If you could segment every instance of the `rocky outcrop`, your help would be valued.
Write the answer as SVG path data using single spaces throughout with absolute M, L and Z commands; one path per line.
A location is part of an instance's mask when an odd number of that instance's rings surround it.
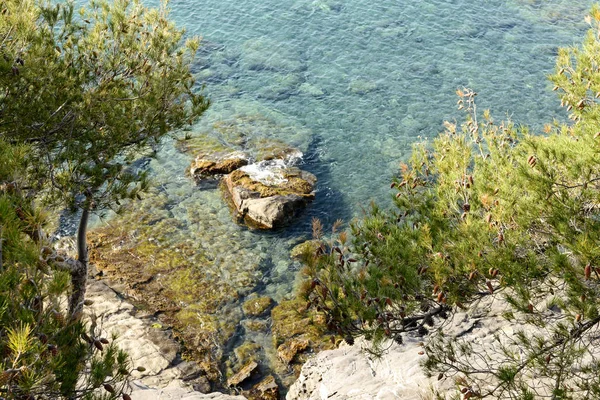
M 453 377 L 427 377 L 421 365 L 425 358 L 422 345 L 425 338 L 418 336 L 406 336 L 402 345 L 392 342 L 382 344 L 386 350 L 380 358 L 375 357 L 364 351 L 371 344 L 363 340 L 358 340 L 351 346 L 342 341 L 339 348 L 319 353 L 305 363 L 297 380 L 290 388 L 286 400 L 387 399 L 419 400 L 436 398 L 436 392 L 440 393 L 443 399 L 456 393 L 456 385 Z M 456 313 L 444 326 L 444 332 L 446 336 L 458 338 L 473 345 L 474 354 L 488 355 L 484 349 L 493 348 L 498 336 L 510 338 L 519 328 L 516 322 L 509 322 L 502 317 L 506 307 L 506 302 L 487 300 L 483 301 L 481 307 Z
M 343 342 L 338 349 L 321 352 L 304 364 L 299 378 L 291 387 L 287 395 L 287 400 L 356 399 L 389 399 L 420 400 L 431 395 L 430 386 L 434 381 L 426 378 L 418 363 L 425 357 L 418 354 L 422 350 L 418 345 L 418 340 L 406 340 L 404 345 L 393 344 L 386 355 L 379 359 L 371 358 L 361 350 L 361 345 L 365 342 L 357 341 L 352 347 Z
M 197 185 L 203 188 L 212 188 L 216 177 L 226 176 L 224 185 L 227 195 L 240 222 L 244 221 L 254 228 L 271 229 L 284 225 L 290 221 L 299 209 L 314 197 L 315 176 L 295 167 L 310 143 L 310 132 L 296 122 L 271 111 L 262 109 L 252 110 L 238 110 L 236 104 L 232 103 L 233 110 L 209 111 L 206 120 L 192 136 L 177 143 L 178 149 L 195 157 L 188 170 L 196 181 Z M 262 46 L 259 41 L 250 45 L 253 49 L 255 44 Z M 261 61 L 251 65 L 264 65 Z M 267 60 L 274 61 L 269 56 Z
M 181 387 L 178 382 L 175 381 L 164 388 L 154 388 L 135 382 L 131 384 L 132 391 L 131 393 L 132 399 L 139 400 L 246 400 L 246 398 L 242 396 L 233 396 L 217 392 L 204 394 Z
M 232 396 L 221 393 L 202 393 L 210 391 L 210 384 L 195 363 L 182 361 L 179 352 L 179 345 L 171 336 L 170 331 L 166 330 L 149 315 L 139 312 L 135 307 L 103 282 L 90 280 L 87 289 L 87 300 L 92 300 L 92 305 L 86 308 L 87 321 L 97 325 L 104 337 L 117 337 L 115 344 L 121 349 L 128 353 L 133 367 L 144 366 L 143 372 L 134 369 L 128 393 L 136 400 L 174 400 L 178 399 L 193 400 L 245 400 L 243 396 Z
M 279 389 L 274 377 L 270 375 L 263 380 L 259 383 L 254 386 L 251 390 L 243 393 L 246 398 L 250 400 L 279 400 Z
M 228 379 L 227 384 L 229 386 L 237 386 L 243 382 L 247 379 L 257 370 L 258 366 L 257 362 L 252 361 L 247 364 L 239 371 L 234 375 Z
M 239 219 L 254 227 L 264 229 L 273 229 L 286 224 L 296 215 L 297 211 L 305 206 L 308 202 L 314 198 L 314 186 L 317 178 L 312 174 L 294 167 L 281 166 L 280 163 L 270 161 L 238 169 L 224 178 L 224 186 Z
M 286 364 L 289 364 L 295 357 L 299 352 L 306 350 L 309 346 L 309 340 L 302 338 L 293 338 L 293 339 L 280 345 L 277 350 L 278 358 Z

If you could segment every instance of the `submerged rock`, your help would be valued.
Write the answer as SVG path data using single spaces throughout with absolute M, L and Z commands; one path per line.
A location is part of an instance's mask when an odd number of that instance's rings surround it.
M 302 93 L 318 98 L 325 96 L 325 92 L 320 88 L 316 86 L 306 82 L 303 82 L 299 87 L 299 91 Z
M 265 150 L 272 149 L 276 153 L 287 148 L 306 153 L 312 140 L 312 132 L 296 119 L 269 108 L 258 102 L 245 98 L 243 99 L 214 104 L 206 113 L 201 120 L 188 135 L 190 137 L 178 141 L 177 148 L 181 151 L 196 156 L 203 153 L 224 151 L 225 152 L 242 151 L 248 155 L 250 159 L 259 161 L 267 159 L 260 154 Z M 271 158 L 284 158 L 278 155 Z
M 307 202 L 314 198 L 314 186 L 317 178 L 312 174 L 294 167 L 286 167 L 277 162 L 251 165 L 235 171 L 224 178 L 224 187 L 240 220 L 245 221 L 248 225 L 262 229 L 271 229 L 279 227 L 291 221 L 299 209 L 303 208 Z
M 246 365 L 251 362 L 257 362 L 259 357 L 258 355 L 261 349 L 261 346 L 251 341 L 248 341 L 235 348 L 234 353 L 237 362 L 234 366 L 234 370 L 237 365 L 237 369 L 240 369 L 240 367 Z
M 311 239 L 313 240 L 308 240 L 299 244 L 292 248 L 290 255 L 291 259 L 301 260 L 305 257 L 309 255 L 314 254 L 321 245 L 322 247 L 322 241 L 315 239 Z
M 269 375 L 263 380 L 259 383 L 254 386 L 250 391 L 243 393 L 246 398 L 250 400 L 279 400 L 279 388 L 273 376 Z
M 302 71 L 306 69 L 306 65 L 302 61 L 302 55 L 297 52 L 295 48 L 284 42 L 277 41 L 265 36 L 245 40 L 242 46 L 242 53 L 241 66 L 253 71 L 292 72 Z
M 244 381 L 250 377 L 255 371 L 258 367 L 258 363 L 251 361 L 243 367 L 243 368 L 230 378 L 228 379 L 227 384 L 229 386 L 237 386 Z
M 245 329 L 252 332 L 267 332 L 269 327 L 269 323 L 265 320 L 261 320 L 250 319 L 242 321 L 242 323 Z
M 366 94 L 375 91 L 379 89 L 379 84 L 373 81 L 362 79 L 353 79 L 348 86 L 348 91 L 353 94 L 365 95 Z
M 246 301 L 242 306 L 244 313 L 248 316 L 259 316 L 263 314 L 270 308 L 274 301 L 269 297 L 265 296 L 264 297 L 252 298 Z

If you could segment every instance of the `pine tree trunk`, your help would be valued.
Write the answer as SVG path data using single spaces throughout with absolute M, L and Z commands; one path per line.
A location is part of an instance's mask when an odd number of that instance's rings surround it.
M 71 271 L 72 293 L 69 302 L 69 314 L 70 318 L 75 319 L 79 318 L 83 309 L 83 305 L 85 298 L 88 270 L 88 260 L 87 241 L 86 236 L 89 217 L 89 204 L 86 204 L 83 209 L 79 224 L 77 235 L 77 243 L 78 257 L 77 268 Z

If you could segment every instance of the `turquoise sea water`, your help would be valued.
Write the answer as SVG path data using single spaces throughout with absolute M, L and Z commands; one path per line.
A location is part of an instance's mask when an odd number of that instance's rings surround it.
M 329 220 L 355 216 L 370 199 L 385 199 L 389 194 L 386 187 L 400 160 L 408 155 L 410 144 L 420 137 L 432 137 L 440 131 L 442 120 L 462 117 L 455 107 L 457 87 L 467 86 L 477 91 L 480 109 L 490 108 L 498 120 L 509 115 L 515 122 L 538 125 L 562 114 L 545 76 L 553 67 L 557 47 L 578 42 L 585 28 L 583 18 L 592 1 L 545 1 L 393 0 L 374 1 L 360 0 L 223 0 L 218 2 L 199 0 L 171 1 L 172 16 L 192 34 L 203 36 L 208 49 L 198 61 L 199 77 L 207 84 L 206 92 L 216 105 L 234 101 L 238 104 L 255 102 L 288 115 L 312 131 L 312 147 L 306 163 L 319 178 L 317 201 L 309 212 Z
M 250 285 L 239 287 L 241 299 L 253 292 L 269 295 L 279 301 L 291 292 L 298 265 L 289 260 L 289 248 L 310 236 L 310 218 L 320 217 L 326 226 L 339 218 L 348 222 L 373 200 L 390 205 L 389 183 L 401 160 L 408 158 L 411 144 L 420 138 L 431 138 L 441 131 L 443 120 L 463 117 L 456 109 L 456 89 L 466 86 L 478 92 L 479 110 L 490 108 L 496 119 L 510 117 L 513 121 L 538 127 L 554 118 L 565 118 L 545 76 L 553 69 L 557 47 L 580 42 L 586 27 L 582 19 L 593 1 L 539 0 L 220 0 L 171 0 L 172 17 L 192 35 L 202 35 L 205 44 L 193 69 L 214 105 L 192 131 L 203 131 L 216 121 L 231 121 L 243 115 L 265 115 L 282 126 L 279 139 L 298 145 L 306 152 L 301 166 L 318 176 L 316 200 L 286 229 L 275 232 L 253 232 L 234 223 L 217 189 L 200 190 L 183 174 L 192 157 L 177 152 L 169 141 L 150 165 L 158 185 L 169 200 L 164 212 L 180 222 L 181 235 L 191 239 L 214 263 L 212 273 L 230 281 L 245 264 L 259 272 Z M 274 356 L 268 335 L 252 334 L 240 329 L 230 348 L 249 338 L 263 345 L 266 358 Z M 226 307 L 228 315 L 240 315 L 238 302 Z

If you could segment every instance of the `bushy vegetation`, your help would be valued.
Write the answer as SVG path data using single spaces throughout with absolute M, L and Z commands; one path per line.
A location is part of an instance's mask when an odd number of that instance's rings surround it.
M 164 136 L 193 122 L 208 106 L 208 101 L 199 93 L 190 70 L 199 42 L 197 38 L 184 39 L 184 33 L 169 20 L 165 1 L 156 9 L 145 8 L 138 0 L 94 0 L 77 13 L 72 3 L 40 0 L 0 0 L 0 398 L 21 399 L 96 398 L 100 399 L 129 398 L 123 391 L 129 370 L 127 355 L 119 350 L 106 338 L 99 338 L 93 321 L 88 328 L 81 320 L 88 270 L 86 233 L 89 214 L 118 207 L 123 199 L 135 199 L 149 187 L 146 173 L 131 167 L 137 158 L 154 150 Z M 53 250 L 43 230 L 45 218 L 41 205 L 81 212 L 77 241 L 78 258 L 72 259 Z
M 0 397 L 8 399 L 53 399 L 66 398 L 111 399 L 119 397 L 128 398 L 127 394 L 123 394 L 125 380 L 130 370 L 127 354 L 117 349 L 112 340 L 100 336 L 96 328 L 70 318 L 66 310 L 65 297 L 70 285 L 70 273 L 54 271 L 49 267 L 55 260 L 47 242 L 39 235 L 45 224 L 45 214 L 34 207 L 21 178 L 24 172 L 26 149 L 10 145 L 0 139 Z
M 199 44 L 197 37 L 183 41 L 183 32 L 168 19 L 168 11 L 164 3 L 157 9 L 148 9 L 137 0 L 91 1 L 88 7 L 77 13 L 71 3 L 58 3 L 33 0 L 11 0 L 0 3 L 0 35 L 1 39 L 0 77 L 1 96 L 0 135 L 12 143 L 28 144 L 28 173 L 32 184 L 49 204 L 81 211 L 78 239 L 78 262 L 65 265 L 72 274 L 74 291 L 70 303 L 70 314 L 79 314 L 84 296 L 88 262 L 86 232 L 89 213 L 118 207 L 122 199 L 134 199 L 149 187 L 146 174 L 131 167 L 133 162 L 143 154 L 152 151 L 164 136 L 191 123 L 207 109 L 208 102 L 197 90 L 190 68 Z
M 318 250 L 304 253 L 305 271 L 309 278 L 302 291 L 312 306 L 327 313 L 329 328 L 345 336 L 350 343 L 360 335 L 372 340 L 376 347 L 389 338 L 399 342 L 411 332 L 422 335 L 431 334 L 426 343 L 426 370 L 442 378 L 453 377 L 459 391 L 456 398 L 520 398 L 587 399 L 600 397 L 600 354 L 597 337 L 600 321 L 600 123 L 600 8 L 594 7 L 588 20 L 592 27 L 581 47 L 560 49 L 555 73 L 550 77 L 572 122 L 567 123 L 551 122 L 540 132 L 531 133 L 527 127 L 494 121 L 489 112 L 477 112 L 474 92 L 468 89 L 457 90 L 459 108 L 467 112 L 463 124 L 445 122 L 445 131 L 431 143 L 416 144 L 411 158 L 391 185 L 395 192 L 395 209 L 383 210 L 374 204 L 366 217 L 352 225 L 350 236 L 345 231 L 322 243 Z M 510 338 L 500 338 L 489 348 L 475 348 L 473 344 L 444 335 L 443 320 L 456 309 L 469 307 L 478 299 L 500 297 L 506 303 L 505 318 L 520 326 Z M 321 226 L 315 223 L 315 236 L 322 238 Z

